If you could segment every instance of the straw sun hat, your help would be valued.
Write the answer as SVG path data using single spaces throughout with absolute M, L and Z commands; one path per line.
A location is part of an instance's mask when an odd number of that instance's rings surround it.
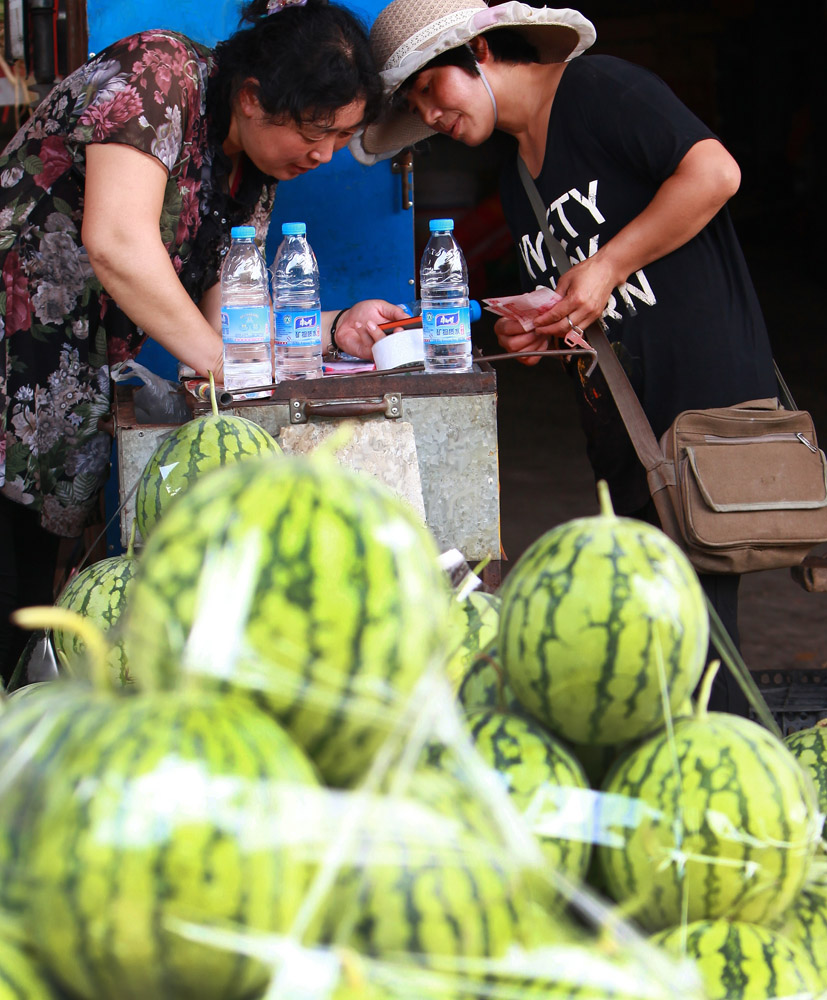
M 540 62 L 547 63 L 567 61 L 577 56 L 594 43 L 596 36 L 594 26 L 576 10 L 535 7 L 513 0 L 490 7 L 482 0 L 394 0 L 382 10 L 371 28 L 370 41 L 375 60 L 380 69 L 387 106 L 383 118 L 355 137 L 350 144 L 351 152 L 361 163 L 372 164 L 435 133 L 414 115 L 392 111 L 389 105 L 390 98 L 399 86 L 436 56 L 450 49 L 464 45 L 478 35 L 496 28 L 511 28 L 524 35 L 538 51 Z

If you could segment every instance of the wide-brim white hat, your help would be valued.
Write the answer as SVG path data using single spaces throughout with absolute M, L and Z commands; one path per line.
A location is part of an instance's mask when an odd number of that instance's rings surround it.
M 570 9 L 535 8 L 514 0 L 490 7 L 482 0 L 393 0 L 378 16 L 371 29 L 370 42 L 374 57 L 380 69 L 387 106 L 381 119 L 355 136 L 350 145 L 351 152 L 361 163 L 372 164 L 435 133 L 414 115 L 391 109 L 390 99 L 400 85 L 438 55 L 450 49 L 464 45 L 482 33 L 498 28 L 510 28 L 523 34 L 536 49 L 541 63 L 565 62 L 579 55 L 594 43 L 596 34 L 593 24 L 577 11 Z

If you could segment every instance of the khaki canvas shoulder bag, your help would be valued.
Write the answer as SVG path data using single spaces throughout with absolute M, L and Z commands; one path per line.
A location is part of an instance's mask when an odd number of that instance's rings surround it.
M 585 331 L 644 470 L 663 531 L 681 546 L 699 572 L 740 573 L 799 565 L 811 549 L 827 540 L 827 459 L 819 448 L 811 414 L 797 409 L 776 366 L 776 371 L 786 408 L 776 398 L 748 401 L 730 407 L 682 411 L 658 442 L 637 396 L 600 323 L 594 323 Z M 560 275 L 572 266 L 564 249 L 549 230 L 539 193 L 521 157 L 517 165 L 547 246 Z

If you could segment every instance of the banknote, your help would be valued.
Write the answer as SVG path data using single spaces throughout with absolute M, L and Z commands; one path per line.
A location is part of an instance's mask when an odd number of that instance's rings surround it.
M 542 288 L 523 294 L 488 298 L 483 300 L 487 310 L 496 314 L 516 320 L 526 332 L 534 331 L 536 318 L 549 310 L 561 297 L 550 288 Z

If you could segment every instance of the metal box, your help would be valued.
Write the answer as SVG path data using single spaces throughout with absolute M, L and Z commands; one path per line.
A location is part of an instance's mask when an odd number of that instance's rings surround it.
M 257 422 L 278 439 L 283 429 L 293 425 L 354 417 L 360 421 L 404 420 L 413 427 L 426 522 L 442 551 L 456 547 L 470 564 L 489 558 L 493 562 L 487 578 L 495 584 L 500 560 L 500 504 L 496 412 L 496 373 L 486 362 L 477 361 L 471 373 L 433 375 L 417 372 L 325 376 L 315 380 L 285 382 L 277 386 L 271 399 L 238 401 L 223 409 Z M 127 544 L 134 515 L 134 497 L 140 475 L 158 443 L 173 430 L 171 425 L 137 424 L 132 403 L 133 388 L 116 386 L 115 427 L 117 442 L 122 545 Z M 209 412 L 208 403 L 191 399 L 194 416 Z

